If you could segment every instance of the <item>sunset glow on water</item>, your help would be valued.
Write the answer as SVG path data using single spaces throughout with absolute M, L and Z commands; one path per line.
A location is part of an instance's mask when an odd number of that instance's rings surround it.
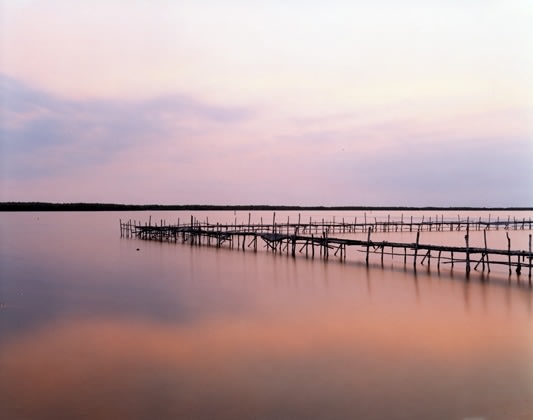
M 496 276 L 484 282 L 476 272 L 467 283 L 463 270 L 419 268 L 416 272 L 394 260 L 382 268 L 376 263 L 367 268 L 362 261 L 341 262 L 273 254 L 263 250 L 253 252 L 119 238 L 118 217 L 140 216 L 111 213 L 10 213 L 1 215 L 2 239 L 2 343 L 0 400 L 9 418 L 55 418 L 59 417 L 140 418 L 448 418 L 527 419 L 532 412 L 533 380 L 533 296 L 526 282 L 510 284 Z M 528 235 L 528 231 L 510 231 L 510 236 Z M 174 213 L 164 213 L 153 218 L 181 216 Z

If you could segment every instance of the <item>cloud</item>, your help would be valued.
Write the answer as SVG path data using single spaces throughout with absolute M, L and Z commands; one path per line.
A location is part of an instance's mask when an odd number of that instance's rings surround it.
M 102 164 L 113 161 L 132 149 L 149 145 L 163 154 L 167 152 L 170 139 L 174 148 L 179 148 L 184 159 L 190 152 L 191 139 L 203 135 L 215 126 L 238 123 L 250 117 L 252 113 L 251 109 L 223 107 L 207 104 L 184 95 L 170 94 L 143 101 L 79 100 L 64 99 L 29 87 L 9 77 L 2 76 L 0 80 L 2 92 L 2 125 L 0 129 L 3 175 L 9 179 L 29 179 L 59 174 L 66 175 L 79 168 L 91 168 L 96 170 Z
M 383 151 L 370 159 L 359 159 L 356 165 L 349 159 L 340 160 L 337 165 L 344 188 L 349 188 L 351 181 L 359 179 L 360 184 L 373 200 L 385 205 L 418 203 L 416 205 L 471 205 L 475 206 L 498 205 L 526 205 L 533 200 L 533 184 L 530 173 L 530 164 L 532 155 L 530 138 L 509 138 L 505 139 L 485 137 L 475 138 L 461 138 L 459 133 L 457 138 L 420 142 L 399 141 L 398 147 Z
M 66 99 L 28 86 L 4 75 L 0 80 L 2 88 L 1 163 L 3 200 L 152 202 L 177 203 L 340 205 L 431 205 L 526 206 L 533 202 L 533 180 L 529 168 L 533 155 L 528 108 L 511 108 L 473 113 L 439 113 L 436 104 L 420 102 L 416 105 L 427 112 L 419 115 L 401 112 L 402 106 L 389 104 L 355 109 L 351 112 L 311 115 L 301 118 L 264 106 L 223 106 L 183 94 L 171 93 L 141 100 Z

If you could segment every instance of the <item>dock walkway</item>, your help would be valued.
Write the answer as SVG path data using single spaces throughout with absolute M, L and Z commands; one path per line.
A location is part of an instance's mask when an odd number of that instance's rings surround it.
M 337 222 L 324 220 L 312 222 L 302 223 L 299 216 L 298 223 L 276 224 L 274 215 L 272 224 L 257 223 L 239 224 L 211 224 L 197 221 L 192 216 L 189 224 L 167 224 L 162 219 L 160 224 L 142 223 L 134 221 L 120 222 L 121 237 L 134 237 L 145 240 L 188 243 L 192 245 L 224 246 L 245 250 L 250 248 L 257 252 L 259 239 L 263 243 L 263 247 L 273 252 L 294 256 L 298 253 L 307 257 L 329 259 L 330 255 L 344 262 L 349 248 L 365 254 L 365 261 L 368 266 L 371 254 L 379 254 L 382 266 L 385 256 L 400 257 L 405 265 L 411 260 L 415 271 L 418 263 L 430 265 L 434 259 L 438 270 L 442 264 L 461 265 L 469 275 L 471 269 L 491 272 L 491 265 L 502 265 L 507 267 L 509 276 L 515 271 L 519 282 L 521 273 L 526 271 L 531 286 L 532 259 L 532 235 L 529 234 L 529 250 L 512 250 L 509 232 L 506 232 L 508 245 L 507 249 L 487 248 L 486 231 L 493 229 L 518 230 L 531 230 L 532 224 L 531 219 L 481 220 L 432 220 L 402 220 L 372 221 Z M 434 244 L 425 244 L 420 242 L 420 231 L 465 231 L 465 246 L 449 246 Z M 395 242 L 372 239 L 372 232 L 416 232 L 416 241 L 412 243 Z M 484 247 L 473 247 L 469 245 L 470 233 L 471 229 L 484 231 Z M 343 237 L 331 237 L 331 233 L 357 233 L 366 232 L 366 240 Z

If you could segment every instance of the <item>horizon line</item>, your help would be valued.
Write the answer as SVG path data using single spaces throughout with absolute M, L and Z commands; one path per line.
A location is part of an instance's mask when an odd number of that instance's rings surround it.
M 143 204 L 106 203 L 96 202 L 60 202 L 20 201 L 0 202 L 0 211 L 119 211 L 124 210 L 135 211 L 158 210 L 192 210 L 196 211 L 217 210 L 253 210 L 257 211 L 268 210 L 280 210 L 284 211 L 299 210 L 309 211 L 314 210 L 346 210 L 350 211 L 367 210 L 454 210 L 472 211 L 479 210 L 502 211 L 506 210 L 519 211 L 533 211 L 533 207 L 523 206 L 434 206 L 430 205 L 422 206 L 396 205 L 281 205 L 259 204 Z

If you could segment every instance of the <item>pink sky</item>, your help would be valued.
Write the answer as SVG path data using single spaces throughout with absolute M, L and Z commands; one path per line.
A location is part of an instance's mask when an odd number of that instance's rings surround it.
M 326 3 L 291 0 L 266 2 L 212 1 L 63 1 L 2 0 L 0 16 L 1 58 L 0 62 L 1 114 L 0 201 L 87 201 L 134 203 L 286 204 L 303 205 L 434 205 L 533 206 L 533 128 L 532 121 L 533 99 L 533 7 L 529 1 L 447 2 L 352 2 L 337 0 Z

